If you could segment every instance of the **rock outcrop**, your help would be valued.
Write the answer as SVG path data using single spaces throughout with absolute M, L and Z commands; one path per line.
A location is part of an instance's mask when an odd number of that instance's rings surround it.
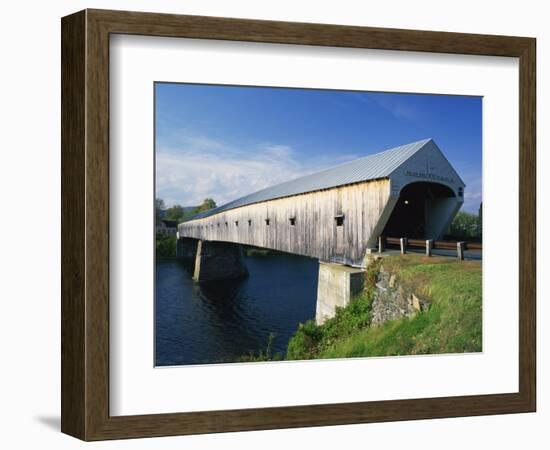
M 404 287 L 399 281 L 397 275 L 384 270 L 382 263 L 376 280 L 375 293 L 372 305 L 372 320 L 371 324 L 374 326 L 380 325 L 387 321 L 413 317 L 419 312 L 427 310 L 430 305 L 429 301 Z

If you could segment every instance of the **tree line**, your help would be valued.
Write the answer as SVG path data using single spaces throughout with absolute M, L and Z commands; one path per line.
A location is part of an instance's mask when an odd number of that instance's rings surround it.
M 162 219 L 180 222 L 196 214 L 217 207 L 216 202 L 211 198 L 207 198 L 198 206 L 193 206 L 187 207 L 177 204 L 173 205 L 172 207 L 166 208 L 165 204 L 163 199 L 157 198 L 155 200 L 155 220 L 158 225 Z
M 465 240 L 482 241 L 482 222 L 481 207 L 480 209 L 480 214 L 476 215 L 471 213 L 461 211 L 457 213 L 449 228 L 449 238 L 459 240 Z

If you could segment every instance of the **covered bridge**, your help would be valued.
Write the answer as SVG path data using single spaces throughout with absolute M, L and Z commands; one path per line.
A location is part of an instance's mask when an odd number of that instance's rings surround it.
M 192 217 L 178 226 L 179 238 L 191 238 L 202 241 L 226 242 L 249 245 L 302 255 L 328 262 L 362 266 L 367 249 L 376 247 L 379 235 L 401 237 L 435 239 L 440 237 L 462 205 L 465 184 L 431 138 L 391 149 L 264 189 Z
M 192 217 L 178 226 L 177 256 L 194 260 L 194 280 L 207 281 L 238 277 L 247 273 L 240 243 L 316 258 L 320 263 L 317 295 L 316 320 L 319 324 L 335 314 L 336 308 L 348 304 L 354 292 L 361 289 L 367 251 L 376 247 L 379 236 L 436 239 L 442 235 L 463 203 L 465 184 L 431 138 L 391 149 L 264 189 Z

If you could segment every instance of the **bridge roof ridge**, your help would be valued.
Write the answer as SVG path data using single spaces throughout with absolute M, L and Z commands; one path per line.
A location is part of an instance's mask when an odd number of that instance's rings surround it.
M 199 213 L 186 220 L 190 221 L 214 215 L 225 211 L 243 206 L 290 196 L 332 188 L 345 185 L 388 177 L 400 166 L 432 140 L 434 139 L 429 138 L 392 148 L 356 159 L 310 174 L 268 187 L 239 198 L 213 209 Z

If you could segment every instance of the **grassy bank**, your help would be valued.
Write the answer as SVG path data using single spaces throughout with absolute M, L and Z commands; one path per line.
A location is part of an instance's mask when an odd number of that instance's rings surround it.
M 481 351 L 482 335 L 482 298 L 481 265 L 477 262 L 458 261 L 445 258 L 426 258 L 415 254 L 399 257 L 386 257 L 383 262 L 385 270 L 397 274 L 398 281 L 406 290 L 428 299 L 431 303 L 430 308 L 409 319 L 390 321 L 376 327 L 370 325 L 371 317 L 371 307 L 374 296 L 374 281 L 379 266 L 372 267 L 368 274 L 367 288 L 346 307 L 338 310 L 335 317 L 318 326 L 311 320 L 302 325 L 288 344 L 286 359 L 306 359 L 425 354 L 472 352 Z

